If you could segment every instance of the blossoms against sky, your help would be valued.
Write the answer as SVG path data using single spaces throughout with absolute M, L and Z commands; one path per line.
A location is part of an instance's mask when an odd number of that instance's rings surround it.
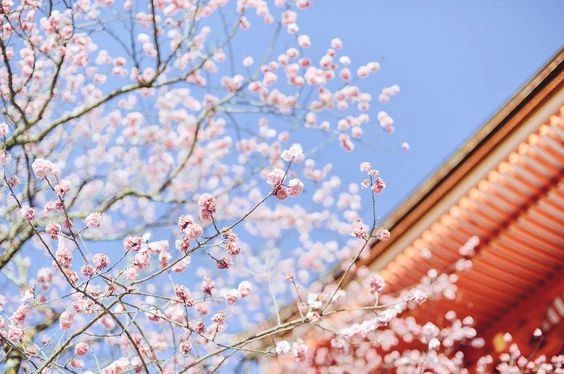
M 385 178 L 366 161 L 357 180 L 347 181 L 335 173 L 330 160 L 357 149 L 372 136 L 393 133 L 396 125 L 384 106 L 401 92 L 397 84 L 381 85 L 372 79 L 386 69 L 377 56 L 371 61 L 358 62 L 346 54 L 346 40 L 316 40 L 301 29 L 300 14 L 314 5 L 309 0 L 145 0 L 2 1 L 0 7 L 0 165 L 3 183 L 0 192 L 0 267 L 3 281 L 0 291 L 0 366 L 4 369 L 39 372 L 98 371 L 105 373 L 140 372 L 201 372 L 222 369 L 252 352 L 272 361 L 289 354 L 294 362 L 312 363 L 313 350 L 305 336 L 288 341 L 278 336 L 303 326 L 318 329 L 331 348 L 324 355 L 347 354 L 346 363 L 358 354 L 346 339 L 368 340 L 378 329 L 385 338 L 375 348 L 391 349 L 399 338 L 419 340 L 425 350 L 378 356 L 370 349 L 371 365 L 414 365 L 428 349 L 432 368 L 460 367 L 458 353 L 440 351 L 444 345 L 476 340 L 471 321 L 453 318 L 451 329 L 416 323 L 403 313 L 433 297 L 455 297 L 456 275 L 434 272 L 400 296 L 386 296 L 384 280 L 355 268 L 355 262 L 368 251 L 373 241 L 390 239 L 390 233 L 377 218 L 375 199 L 385 198 Z M 342 283 L 356 272 L 363 292 L 354 300 Z M 344 275 L 326 285 L 318 280 L 341 262 Z M 476 244 L 464 248 L 458 272 L 469 268 Z M 280 314 L 284 305 L 296 305 L 300 319 L 286 322 Z M 319 324 L 329 317 L 339 317 L 342 323 L 335 332 Z M 253 53 L 245 49 L 256 43 Z

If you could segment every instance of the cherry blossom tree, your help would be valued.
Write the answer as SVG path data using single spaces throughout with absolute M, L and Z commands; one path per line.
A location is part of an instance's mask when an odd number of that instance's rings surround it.
M 422 347 L 374 360 L 366 367 L 402 367 L 410 369 L 458 370 L 463 365 L 455 345 L 463 340 L 479 344 L 471 319 L 448 316 L 453 326 L 441 329 L 430 322 L 420 326 L 404 313 L 433 297 L 451 297 L 457 290 L 449 270 L 432 274 L 398 295 L 384 295 L 384 279 L 355 265 L 377 240 L 386 240 L 391 233 L 379 225 L 376 202 L 385 188 L 384 178 L 367 162 L 361 164 L 358 179 L 346 186 L 322 155 L 337 157 L 366 142 L 362 134 L 371 127 L 392 134 L 395 122 L 383 108 L 400 90 L 396 84 L 375 89 L 371 79 L 381 68 L 378 59 L 353 65 L 340 39 L 319 42 L 326 51 L 321 56 L 310 52 L 313 40 L 297 26 L 299 14 L 311 7 L 309 0 L 0 0 L 0 97 L 2 101 L 0 124 L 0 160 L 2 179 L 0 214 L 0 366 L 9 372 L 214 372 L 252 357 L 276 361 L 280 368 L 294 370 L 299 363 L 328 368 L 338 361 L 346 368 L 361 351 L 389 350 L 395 339 L 420 341 Z M 324 360 L 313 361 L 312 350 L 301 337 L 288 341 L 288 332 L 299 333 L 314 328 L 327 343 Z M 262 47 L 253 48 L 255 55 L 240 55 L 251 32 L 266 41 Z M 460 271 L 471 265 L 474 238 L 453 267 Z M 283 306 L 294 302 L 300 318 L 288 320 L 281 315 Z M 354 274 L 358 277 L 359 297 L 345 292 L 344 286 Z M 336 262 L 344 264 L 333 281 L 323 281 Z M 371 344 L 371 338 L 377 328 L 391 338 Z M 532 369 L 560 362 L 524 362 Z M 338 330 L 325 324 L 328 320 L 340 321 Z M 513 356 L 504 361 L 510 371 L 515 365 Z M 484 357 L 482 367 L 494 361 Z

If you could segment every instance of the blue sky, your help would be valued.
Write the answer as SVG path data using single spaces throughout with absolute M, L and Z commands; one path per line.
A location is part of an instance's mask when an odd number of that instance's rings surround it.
M 370 160 L 381 170 L 388 184 L 385 198 L 380 199 L 380 215 L 387 214 L 437 168 L 530 78 L 563 45 L 564 35 L 564 1 L 389 1 L 355 0 L 341 1 L 313 1 L 312 9 L 300 14 L 300 30 L 309 34 L 314 42 L 323 44 L 337 35 L 344 41 L 346 53 L 358 63 L 385 56 L 381 77 L 373 91 L 378 94 L 382 85 L 400 84 L 402 90 L 385 109 L 395 118 L 396 132 L 392 137 L 382 134 L 378 148 L 361 150 L 354 158 Z M 356 165 L 351 169 L 350 159 L 344 157 L 336 169 L 357 171 Z M 406 153 L 398 150 L 403 140 L 410 142 L 411 150 Z

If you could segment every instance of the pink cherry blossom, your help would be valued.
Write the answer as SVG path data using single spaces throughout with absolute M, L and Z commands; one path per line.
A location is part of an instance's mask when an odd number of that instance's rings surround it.
M 385 281 L 383 277 L 381 275 L 377 274 L 372 274 L 369 279 L 370 289 L 370 293 L 374 294 L 378 294 L 382 292 L 385 286 Z
M 212 317 L 212 321 L 216 324 L 219 325 L 223 325 L 225 322 L 225 316 L 223 312 L 219 312 L 221 313 L 217 313 Z
M 68 248 L 64 247 L 59 247 L 56 252 L 55 255 L 56 259 L 58 263 L 61 267 L 66 268 L 70 267 L 73 257 L 71 252 Z
M 60 183 L 56 184 L 54 188 L 57 195 L 62 199 L 64 199 L 66 195 L 70 192 L 71 188 L 70 182 L 67 180 L 62 180 Z
M 59 174 L 60 170 L 56 165 L 49 161 L 41 158 L 36 158 L 32 164 L 32 169 L 34 173 L 37 178 L 44 178 L 50 176 L 55 176 Z
M 266 175 L 266 182 L 270 185 L 274 187 L 275 187 L 279 186 L 282 182 L 285 176 L 285 171 L 279 168 L 276 168 L 272 170 Z
M 143 242 L 141 237 L 137 236 L 130 236 L 125 239 L 123 243 L 124 247 L 127 251 L 138 251 L 141 249 L 142 243 Z
M 51 223 L 46 226 L 46 231 L 52 239 L 57 239 L 60 231 L 61 231 L 61 227 L 59 224 L 55 223 Z
M 300 163 L 303 162 L 304 158 L 303 149 L 301 145 L 296 143 L 295 143 L 288 149 L 283 151 L 281 155 L 282 159 L 285 161 L 291 161 L 296 163 Z
M 211 194 L 205 193 L 200 196 L 198 203 L 200 207 L 200 219 L 207 221 L 211 220 L 216 210 L 216 200 Z
M 20 179 L 16 176 L 11 176 L 10 178 L 9 176 L 7 183 L 9 187 L 14 188 L 19 185 L 20 181 Z
M 214 283 L 210 278 L 206 276 L 203 281 L 202 284 L 202 291 L 206 294 L 211 296 L 213 292 L 214 288 Z
M 376 238 L 381 241 L 387 241 L 391 237 L 391 233 L 386 229 L 378 229 L 376 233 Z
M 76 343 L 74 351 L 77 356 L 85 356 L 89 351 L 89 346 L 87 343 L 81 342 L 77 344 Z
M 96 270 L 96 269 L 94 266 L 90 265 L 83 265 L 81 268 L 81 272 L 85 277 L 90 278 L 95 274 Z
M 182 351 L 182 354 L 186 355 L 192 351 L 192 345 L 188 340 L 185 340 L 181 341 L 179 347 L 181 353 Z
M 368 234 L 361 219 L 358 218 L 353 222 L 351 235 L 359 239 L 366 239 L 368 236 Z
M 367 66 L 362 66 L 357 69 L 357 74 L 360 78 L 364 78 L 368 76 L 370 71 L 369 70 Z
M 222 233 L 225 240 L 225 248 L 227 253 L 232 256 L 238 255 L 241 251 L 241 249 L 238 243 L 238 237 L 233 231 L 229 230 Z
M 343 47 L 343 43 L 342 43 L 341 39 L 337 38 L 335 38 L 331 40 L 331 47 L 337 49 L 339 49 Z
M 20 211 L 23 218 L 23 219 L 29 222 L 35 219 L 36 214 L 34 208 L 27 206 L 25 206 L 20 209 Z
M 250 282 L 246 281 L 242 281 L 238 286 L 238 291 L 241 298 L 244 298 L 248 296 L 252 293 L 252 286 Z
M 65 311 L 60 315 L 59 320 L 59 324 L 61 329 L 64 330 L 68 330 L 72 326 L 73 318 L 73 314 L 68 311 Z
M 11 342 L 16 342 L 18 343 L 22 341 L 24 336 L 25 331 L 22 327 L 16 326 L 10 326 L 8 330 L 7 337 Z
M 303 48 L 308 48 L 311 46 L 311 42 L 309 36 L 307 35 L 300 35 L 298 38 L 298 44 Z
M 102 270 L 103 270 L 109 265 L 110 261 L 108 256 L 104 254 L 98 253 L 93 256 L 93 262 L 97 270 L 101 271 Z
M 175 289 L 175 294 L 179 301 L 189 307 L 192 307 L 194 304 L 194 300 L 190 292 L 185 286 L 181 285 L 177 285 Z
M 294 178 L 288 181 L 288 194 L 291 196 L 296 196 L 300 195 L 303 191 L 304 187 L 304 185 L 298 178 Z
M 99 212 L 93 212 L 95 213 L 90 213 L 85 219 L 86 226 L 95 228 L 100 226 L 100 220 L 102 216 L 103 215 Z
M 228 290 L 225 294 L 225 300 L 227 304 L 231 305 L 235 303 L 240 296 L 239 291 L 236 289 L 230 289 L 232 290 Z
M 189 215 L 181 215 L 178 220 L 178 228 L 186 234 L 188 238 L 193 240 L 198 239 L 202 235 L 203 231 L 202 227 L 194 221 L 193 217 Z
M 248 67 L 250 67 L 254 62 L 253 58 L 250 56 L 248 56 L 244 58 L 242 62 L 243 66 Z
M 277 354 L 285 354 L 290 352 L 292 348 L 289 342 L 282 340 L 277 343 L 276 346 L 275 350 Z
M 379 177 L 374 181 L 372 188 L 372 191 L 376 193 L 381 193 L 386 186 L 386 185 L 383 179 Z

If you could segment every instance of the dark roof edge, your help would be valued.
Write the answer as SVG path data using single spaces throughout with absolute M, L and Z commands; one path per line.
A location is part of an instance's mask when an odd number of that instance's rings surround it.
M 386 220 L 388 227 L 393 227 L 414 209 L 435 190 L 437 186 L 441 184 L 455 172 L 474 154 L 504 127 L 510 119 L 514 117 L 522 108 L 535 98 L 538 93 L 552 82 L 564 70 L 564 48 L 561 48 L 546 65 L 542 68 L 512 97 L 471 137 L 440 167 L 435 170 L 407 199 L 403 200 Z

